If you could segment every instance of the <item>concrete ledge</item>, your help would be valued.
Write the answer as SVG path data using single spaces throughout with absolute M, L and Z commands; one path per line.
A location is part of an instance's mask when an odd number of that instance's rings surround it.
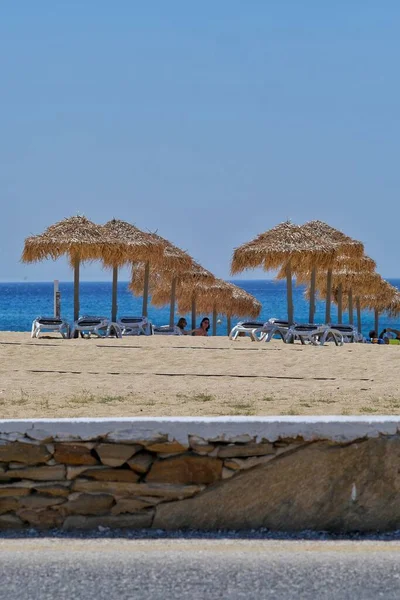
M 265 439 L 272 442 L 279 439 L 300 437 L 306 440 L 322 439 L 343 442 L 368 437 L 377 437 L 381 435 L 395 435 L 400 429 L 400 416 L 379 416 L 363 417 L 357 416 L 301 417 L 278 416 L 274 417 L 227 417 L 205 418 L 178 417 L 164 418 L 120 418 L 108 419 L 102 418 L 7 420 L 0 420 L 0 439 L 18 439 L 18 434 L 39 440 L 49 437 L 60 440 L 77 439 L 88 441 L 104 436 L 111 441 L 133 441 L 137 439 L 151 439 L 158 434 L 185 443 L 189 436 L 196 436 L 211 440 L 232 441 L 239 441 L 242 436 L 258 441 Z

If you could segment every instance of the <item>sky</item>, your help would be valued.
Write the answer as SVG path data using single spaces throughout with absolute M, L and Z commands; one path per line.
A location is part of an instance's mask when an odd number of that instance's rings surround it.
M 400 190 L 400 104 L 399 55 L 400 1 L 338 0 L 329 3 L 318 0 L 234 0 L 170 1 L 104 0 L 6 0 L 0 3 L 0 194 L 2 222 L 0 241 L 0 281 L 72 280 L 72 273 L 65 259 L 24 266 L 20 261 L 25 236 L 41 233 L 47 226 L 68 216 L 83 214 L 100 225 L 114 216 L 160 234 L 184 249 L 218 276 L 228 278 L 232 249 L 288 218 L 299 224 L 311 219 L 321 219 L 364 242 L 367 254 L 374 258 L 383 277 L 400 277 L 399 254 Z M 81 279 L 102 280 L 111 278 L 98 263 L 82 268 Z M 272 277 L 258 270 L 243 275 L 249 278 Z

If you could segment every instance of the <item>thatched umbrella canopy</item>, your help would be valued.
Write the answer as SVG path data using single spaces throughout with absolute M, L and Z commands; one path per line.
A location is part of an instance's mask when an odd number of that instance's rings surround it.
M 328 303 L 328 299 L 332 294 L 333 287 L 338 287 L 338 322 L 342 323 L 342 296 L 345 291 L 349 295 L 350 303 L 349 311 L 350 317 L 350 321 L 352 324 L 352 308 L 353 288 L 351 284 L 357 282 L 359 285 L 366 281 L 373 285 L 378 281 L 374 272 L 376 265 L 375 261 L 365 255 L 358 257 L 357 255 L 353 256 L 343 254 L 339 254 L 333 261 L 330 270 L 330 274 L 329 278 L 321 274 L 318 277 L 314 270 L 308 270 L 299 266 L 295 268 L 296 280 L 297 284 L 310 284 L 307 292 L 307 296 L 310 300 L 310 306 L 315 303 L 315 291 L 319 292 L 320 297 L 323 297 Z M 284 279 L 284 274 L 281 269 L 277 276 L 278 279 Z M 329 303 L 329 319 L 330 317 L 330 301 Z
M 231 266 L 231 271 L 233 275 L 241 272 L 246 269 L 262 267 L 266 270 L 284 268 L 287 282 L 287 306 L 289 322 L 293 322 L 292 277 L 292 265 L 307 259 L 313 265 L 323 268 L 328 268 L 335 255 L 335 247 L 324 239 L 313 234 L 309 228 L 301 227 L 290 222 L 286 221 L 266 232 L 258 235 L 255 239 L 235 249 L 233 255 Z
M 342 232 L 319 220 L 313 220 L 304 224 L 303 228 L 309 232 L 318 239 L 323 240 L 335 248 L 335 258 L 330 265 L 328 265 L 326 277 L 327 281 L 327 292 L 325 321 L 330 323 L 331 317 L 330 311 L 331 303 L 332 273 L 335 266 L 343 266 L 343 262 L 339 257 L 346 257 L 346 266 L 356 269 L 361 269 L 357 261 L 363 257 L 364 249 L 362 242 L 353 239 Z M 309 321 L 313 323 L 315 310 L 316 263 L 306 256 L 301 260 L 294 261 L 293 271 L 298 274 L 307 270 L 310 272 L 310 308 Z
M 212 313 L 213 317 L 213 335 L 216 335 L 217 315 L 222 313 L 228 317 L 228 334 L 231 328 L 230 323 L 232 316 L 256 318 L 260 314 L 262 306 L 260 302 L 253 296 L 241 288 L 229 282 L 217 278 L 213 281 L 199 281 L 193 286 L 189 286 L 183 285 L 180 290 L 178 298 L 178 304 L 180 312 L 185 313 L 189 311 L 194 300 L 197 314 L 205 314 Z
M 118 268 L 122 266 L 137 261 L 150 262 L 153 264 L 158 264 L 163 260 L 165 249 L 165 244 L 156 236 L 142 231 L 138 228 L 128 222 L 116 219 L 112 219 L 103 226 L 104 231 L 106 232 L 109 243 L 105 248 L 103 252 L 103 264 L 107 267 L 112 267 L 113 271 L 112 292 L 112 309 L 111 320 L 115 323 L 117 316 L 117 294 Z
M 366 294 L 370 294 L 380 289 L 382 280 L 381 276 L 377 272 L 359 271 L 354 271 L 343 269 L 334 272 L 332 276 L 332 294 L 338 306 L 338 322 L 342 323 L 342 314 L 343 308 L 347 308 L 349 313 L 349 322 L 353 325 L 353 297 L 355 297 L 356 303 L 358 328 L 361 332 L 361 308 L 360 297 Z M 327 294 L 326 280 L 323 278 L 317 278 L 316 287 L 320 297 L 326 300 Z
M 21 260 L 26 263 L 36 262 L 50 258 L 55 260 L 64 255 L 68 256 L 70 263 L 74 270 L 74 320 L 79 319 L 79 277 L 80 263 L 89 260 L 100 259 L 107 243 L 105 233 L 102 228 L 83 216 L 73 216 L 56 223 L 47 228 L 42 234 L 28 237 L 25 241 Z
M 164 306 L 169 303 L 170 305 L 170 325 L 172 326 L 174 321 L 176 297 L 181 285 L 185 284 L 188 286 L 194 285 L 197 281 L 211 281 L 215 279 L 214 275 L 190 257 L 190 264 L 185 267 L 181 266 L 178 270 L 171 265 L 170 269 L 162 266 L 153 266 L 148 275 L 148 282 L 149 290 L 152 296 L 152 304 L 156 306 Z M 139 264 L 132 267 L 132 280 L 129 287 L 134 294 L 138 295 L 144 284 L 146 275 L 144 266 Z M 193 306 L 192 311 L 192 322 L 195 308 Z
M 374 311 L 375 321 L 375 331 L 378 336 L 379 333 L 379 313 L 388 311 L 391 314 L 396 314 L 398 311 L 399 303 L 399 290 L 388 282 L 382 278 L 380 286 L 373 291 L 360 297 L 360 304 L 361 308 L 372 310 Z

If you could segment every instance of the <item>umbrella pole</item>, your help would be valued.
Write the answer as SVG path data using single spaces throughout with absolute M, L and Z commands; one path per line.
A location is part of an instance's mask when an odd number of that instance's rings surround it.
M 216 308 L 214 305 L 213 314 L 212 331 L 212 335 L 215 336 L 216 336 L 217 326 L 217 313 Z
M 112 285 L 112 303 L 111 320 L 114 324 L 115 323 L 117 319 L 117 309 L 118 311 L 117 302 L 117 294 L 118 272 L 118 267 L 114 266 L 113 268 Z
M 148 297 L 149 285 L 150 263 L 146 261 L 145 266 L 144 281 L 143 302 L 142 315 L 145 317 L 149 316 L 148 315 Z
M 332 284 L 332 269 L 328 269 L 327 273 L 326 294 L 326 308 L 325 323 L 330 323 L 331 321 L 331 306 Z
M 286 266 L 287 289 L 287 308 L 288 318 L 289 324 L 293 324 L 293 304 L 292 281 L 292 273 L 291 268 L 290 261 L 289 261 Z
M 363 332 L 362 331 L 361 314 L 360 298 L 361 297 L 357 296 L 356 301 L 357 319 L 357 328 L 359 333 Z
M 310 289 L 310 295 L 309 316 L 309 323 L 314 323 L 315 307 L 315 299 L 316 277 L 316 267 L 313 267 L 311 274 Z
M 192 299 L 192 307 L 191 324 L 191 328 L 192 330 L 196 329 L 196 300 L 194 296 Z
M 352 290 L 350 287 L 348 294 L 348 306 L 349 320 L 349 324 L 352 325 L 353 325 L 354 320 L 353 317 L 353 299 Z
M 380 336 L 379 335 L 379 313 L 377 309 L 376 308 L 374 312 L 375 322 L 375 329 L 376 337 Z
M 227 335 L 229 336 L 231 329 L 232 329 L 231 324 L 231 315 L 227 315 Z
M 342 306 L 342 284 L 339 284 L 338 287 L 338 323 L 341 324 L 342 324 L 343 311 Z
M 174 327 L 175 310 L 176 290 L 176 285 L 177 281 L 175 277 L 172 280 L 171 289 L 170 310 L 170 318 L 169 323 L 170 327 Z
M 79 258 L 75 258 L 74 261 L 74 321 L 78 320 L 79 316 L 80 309 L 79 300 L 79 291 L 80 269 L 80 262 Z

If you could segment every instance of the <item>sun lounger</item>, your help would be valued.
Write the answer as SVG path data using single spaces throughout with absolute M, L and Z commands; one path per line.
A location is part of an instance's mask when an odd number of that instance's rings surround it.
M 83 338 L 86 334 L 89 338 L 92 334 L 98 337 L 107 337 L 114 336 L 119 338 L 122 337 L 120 328 L 117 323 L 113 323 L 106 317 L 88 315 L 79 318 L 78 320 L 74 322 L 70 335 L 73 337 L 80 333 Z
M 286 343 L 293 343 L 297 338 L 303 344 L 308 342 L 314 345 L 323 345 L 328 341 L 333 341 L 337 345 L 343 345 L 343 336 L 339 331 L 332 329 L 329 325 L 307 324 L 297 324 L 291 326 L 288 330 L 285 340 Z
M 122 316 L 116 321 L 120 328 L 123 336 L 128 335 L 152 335 L 152 325 L 148 318 L 143 316 Z
M 357 328 L 352 325 L 332 323 L 330 323 L 329 326 L 332 329 L 339 332 L 343 337 L 343 341 L 346 343 L 353 343 L 362 342 L 364 338 L 362 334 L 358 332 Z
M 258 330 L 264 326 L 263 322 L 243 321 L 236 324 L 232 329 L 229 334 L 229 340 L 236 340 L 239 335 L 248 335 L 252 336 L 252 331 Z
M 152 329 L 154 335 L 183 335 L 182 331 L 179 327 L 175 326 L 172 327 L 168 325 L 164 325 L 166 326 L 153 326 Z
M 284 341 L 285 341 L 290 325 L 288 321 L 276 318 L 272 318 L 266 322 L 260 330 L 254 332 L 254 336 L 260 341 L 270 342 L 273 337 L 277 335 Z
M 38 338 L 40 333 L 44 331 L 49 332 L 59 332 L 64 339 L 69 338 L 69 330 L 70 330 L 68 322 L 65 319 L 54 317 L 39 316 L 32 322 L 31 338 Z

